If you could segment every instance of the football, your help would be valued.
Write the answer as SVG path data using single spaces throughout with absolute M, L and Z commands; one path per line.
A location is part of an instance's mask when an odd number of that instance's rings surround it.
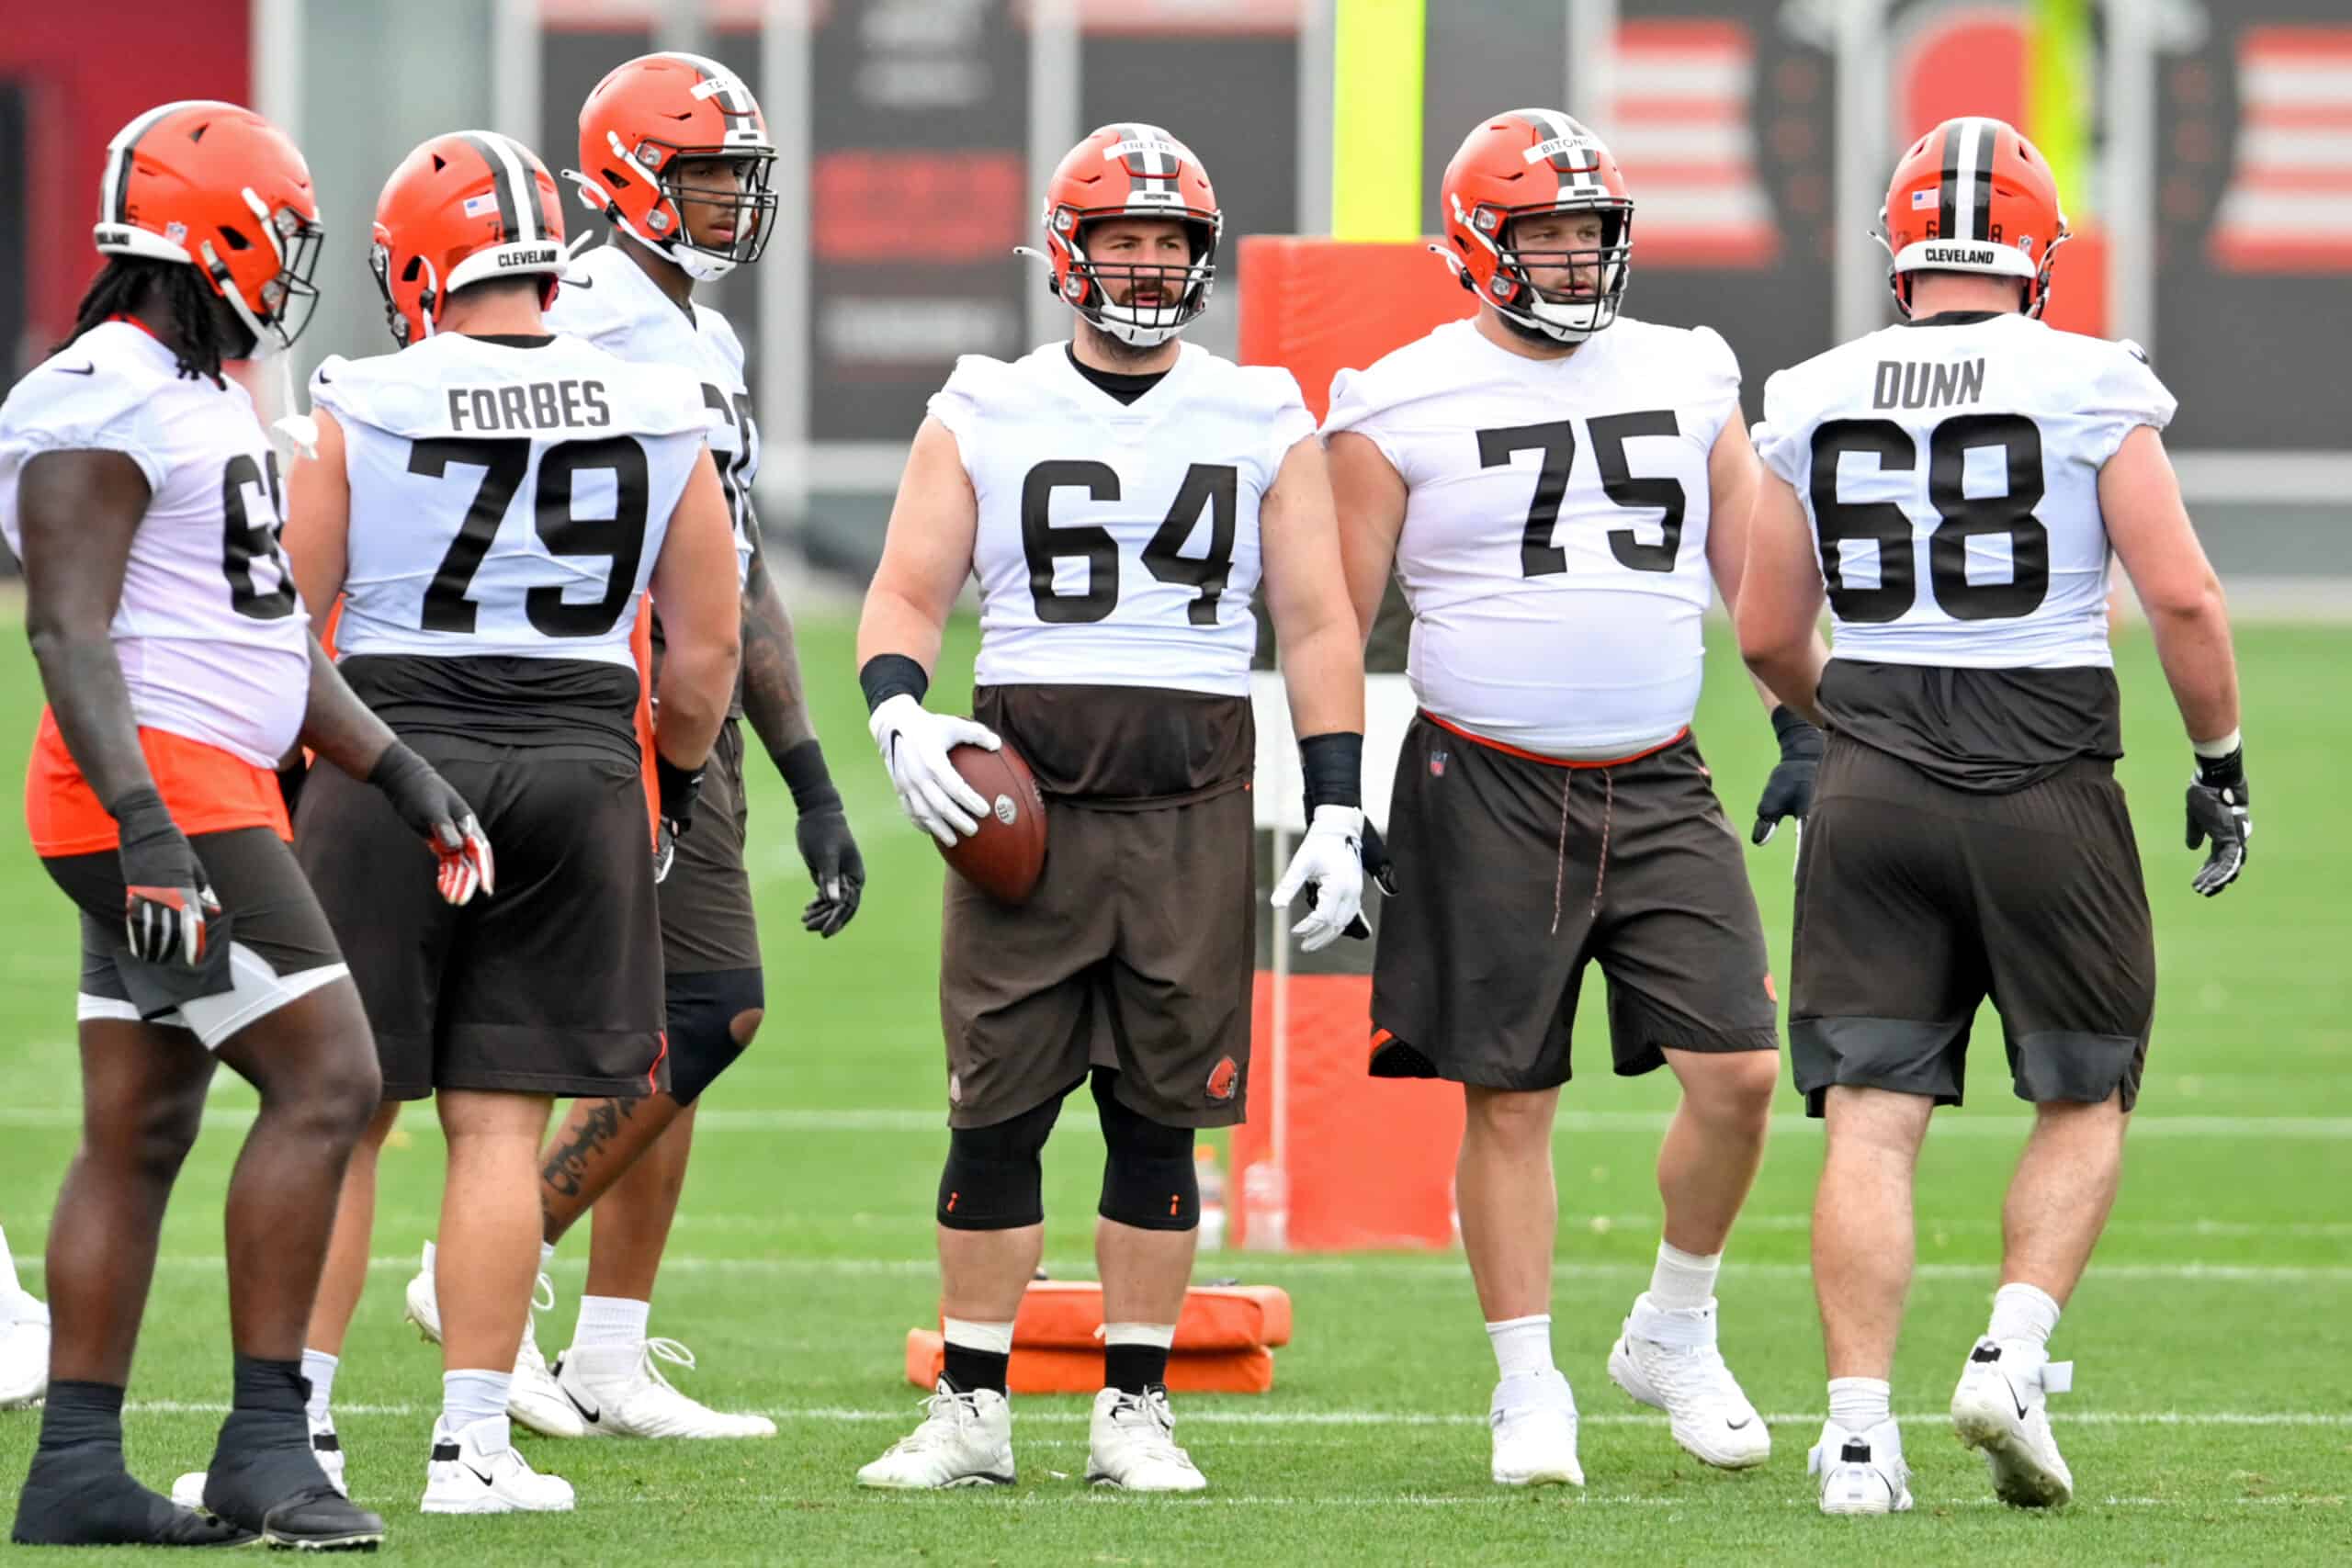
M 949 760 L 959 774 L 989 805 L 977 833 L 941 852 L 951 867 L 997 901 L 1016 906 L 1028 898 L 1041 873 L 1046 850 L 1046 827 L 1042 797 L 1030 769 L 1009 744 L 994 751 L 974 745 L 957 745 L 949 751 Z

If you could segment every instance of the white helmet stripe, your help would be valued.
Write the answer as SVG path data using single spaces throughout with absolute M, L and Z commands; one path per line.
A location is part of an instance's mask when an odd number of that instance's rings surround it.
M 1959 147 L 1954 177 L 1954 213 L 1951 238 L 1982 238 L 1989 220 L 1985 198 L 1989 197 L 1992 149 L 1987 143 L 1988 121 L 1972 116 L 1962 120 L 1958 131 Z
M 712 84 L 723 111 L 731 115 L 745 115 L 756 112 L 756 105 L 748 88 L 732 71 L 718 62 L 702 55 L 675 51 L 663 52 L 663 57 L 680 60 L 691 65 Z
M 505 136 L 490 130 L 473 130 L 456 133 L 480 154 L 490 166 L 507 243 L 546 238 L 536 182 L 531 176 L 529 155 Z
M 101 194 L 101 222 L 128 223 L 127 204 L 129 176 L 135 150 L 141 140 L 158 120 L 181 109 L 196 107 L 232 107 L 214 100 L 178 100 L 153 107 L 125 126 L 108 144 Z

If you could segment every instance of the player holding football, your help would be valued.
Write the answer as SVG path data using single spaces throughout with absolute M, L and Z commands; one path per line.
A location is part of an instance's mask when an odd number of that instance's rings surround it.
M 1088 1480 L 1138 1491 L 1199 1491 L 1204 1477 L 1174 1438 L 1164 1373 L 1197 1237 L 1194 1130 L 1239 1122 L 1247 1091 L 1254 934 L 1250 599 L 1262 573 L 1302 750 L 1311 824 L 1273 901 L 1313 888 L 1313 909 L 1293 928 L 1311 951 L 1331 942 L 1359 916 L 1363 681 L 1320 448 L 1293 378 L 1279 368 L 1243 368 L 1177 340 L 1209 299 L 1222 220 L 1207 175 L 1191 152 L 1157 126 L 1116 123 L 1092 131 L 1056 169 L 1044 206 L 1052 288 L 1078 314 L 1074 335 L 1012 363 L 965 355 L 917 432 L 860 628 L 859 651 L 873 733 L 909 817 L 948 846 L 989 810 L 947 761 L 952 746 L 1011 744 L 1028 761 L 1047 801 L 1050 850 L 1035 893 L 1016 909 L 949 875 L 941 976 L 951 1138 L 936 1208 L 947 1360 L 926 1421 L 857 1476 L 872 1487 L 939 1487 L 1014 1481 L 1006 1372 L 1015 1314 L 1043 1245 L 1039 1156 L 1066 1096 L 1090 1077 L 1107 1149 L 1096 1242 L 1106 1322 L 1106 1381 L 1092 1411 Z M 922 703 L 959 585 L 976 574 L 982 601 L 975 722 L 930 713 Z
M 296 468 L 287 544 L 307 592 L 345 598 L 336 634 L 341 667 L 370 705 L 487 801 L 503 861 L 498 896 L 453 918 L 380 886 L 384 814 L 331 775 L 305 786 L 297 843 L 350 955 L 378 1034 L 387 1103 L 352 1171 L 308 1347 L 318 1355 L 337 1352 L 366 1274 L 375 1157 L 399 1101 L 434 1095 L 449 1153 L 435 1269 L 446 1389 L 427 1467 L 424 1512 L 488 1513 L 569 1509 L 570 1484 L 534 1472 L 510 1444 L 509 1393 L 539 1258 L 537 1151 L 554 1097 L 638 1098 L 666 1084 L 655 879 L 634 716 L 639 683 L 629 639 L 648 584 L 673 614 L 653 740 L 662 822 L 682 832 L 737 678 L 739 623 L 730 507 L 704 442 L 708 417 L 698 381 L 678 370 L 625 363 L 580 339 L 548 333 L 543 315 L 565 267 L 557 186 L 529 149 L 492 132 L 434 137 L 396 168 L 378 202 L 374 265 L 401 353 L 321 365 L 311 385 L 321 429 L 318 461 Z
M 308 320 L 321 227 L 308 168 L 290 139 L 253 111 L 219 101 L 178 101 L 140 115 L 108 144 L 96 243 L 107 259 L 65 346 L 17 385 L 0 412 L 0 527 L 26 567 L 28 631 L 48 699 L 27 781 L 27 824 L 45 868 L 80 909 L 83 953 L 77 1010 L 85 1130 L 51 1225 L 47 1279 L 55 1313 L 41 1433 L 11 1531 L 17 1544 L 228 1544 L 254 1539 L 314 1549 L 373 1548 L 384 1527 L 328 1485 L 304 1422 L 300 1337 L 327 1248 L 334 1190 L 378 1092 L 368 1023 L 328 922 L 287 844 L 288 822 L 273 769 L 304 745 L 389 824 L 372 882 L 379 894 L 437 898 L 420 836 L 440 853 L 439 896 L 460 903 L 490 877 L 489 850 L 463 798 L 358 702 L 318 648 L 277 544 L 278 465 L 245 390 L 223 374 L 224 362 L 284 351 Z M 120 1413 L 166 1202 L 198 1125 L 217 1059 L 256 1086 L 261 1105 L 228 1188 L 226 1234 L 235 1382 L 198 1516 L 138 1485 L 124 1470 Z
M 567 175 L 612 227 L 611 243 L 574 257 L 547 322 L 627 360 L 693 371 L 715 417 L 709 440 L 733 513 L 742 590 L 742 684 L 706 770 L 693 832 L 680 836 L 660 888 L 670 1087 L 637 1099 L 581 1099 L 542 1152 L 541 1203 L 547 1248 L 594 1205 L 587 1283 L 571 1347 L 549 1373 L 527 1328 L 511 1399 L 514 1418 L 547 1435 L 715 1438 L 774 1436 L 767 1417 L 715 1412 L 668 1384 L 653 1358 L 694 1365 L 684 1346 L 647 1337 L 652 1290 L 684 1184 L 697 1099 L 752 1042 L 763 1020 L 764 994 L 757 926 L 744 858 L 747 821 L 740 717 L 748 717 L 796 800 L 798 846 L 819 894 L 802 913 L 803 927 L 829 938 L 848 924 L 861 898 L 865 867 L 808 715 L 791 621 L 764 555 L 752 498 L 761 451 L 740 341 L 723 315 L 693 299 L 695 288 L 759 259 L 772 231 L 775 197 L 766 187 L 775 153 L 757 102 L 738 76 L 704 56 L 657 52 L 616 67 L 589 96 L 580 115 L 580 172 Z M 409 1286 L 410 1314 L 431 1334 L 438 1321 L 430 1265 Z M 663 642 L 657 618 L 653 642 L 657 676 Z
M 1706 1463 L 1740 1469 L 1766 1460 L 1770 1435 L 1719 1354 L 1714 1285 L 1724 1247 L 1759 1163 L 1779 1061 L 1763 934 L 1739 850 L 1689 729 L 1702 680 L 1702 617 L 1713 586 L 1736 604 L 1757 466 L 1738 405 L 1739 367 L 1719 335 L 1623 318 L 1634 208 L 1616 163 L 1589 129 L 1555 109 L 1494 115 L 1468 136 L 1446 170 L 1442 194 L 1451 262 L 1479 310 L 1335 381 L 1326 432 L 1352 600 L 1367 637 L 1393 567 L 1414 615 L 1408 671 L 1419 706 L 1398 762 L 1386 838 L 1402 890 L 1387 906 L 1374 965 L 1373 1073 L 1460 1081 L 1467 1111 L 1456 1179 L 1461 1230 L 1500 1374 L 1490 1404 L 1493 1479 L 1500 1484 L 1582 1483 L 1573 1393 L 1553 1361 L 1549 1302 L 1557 1208 L 1550 1142 L 1583 972 L 1595 960 L 1607 976 L 1614 1071 L 1626 1076 L 1670 1066 L 1684 1091 L 1657 1161 L 1666 1223 L 1650 1290 L 1636 1298 L 1610 1359 L 1609 1374 L 1633 1398 L 1668 1411 L 1675 1439 Z M 1776 706 L 1783 755 L 1759 809 L 1758 842 L 1781 815 L 1803 816 L 1816 734 Z
M 2135 347 L 2043 326 L 2052 255 L 2068 235 L 2053 175 L 2031 143 L 1996 118 L 1946 120 L 1899 160 L 1881 218 L 1901 322 L 1772 377 L 1758 445 L 1768 468 L 1737 622 L 1749 667 L 1830 731 L 1797 876 L 1791 1032 L 1797 1086 L 1826 1125 L 1826 1154 L 1813 1224 L 1813 1263 L 1827 1355 L 1829 1416 L 1813 1456 L 1824 1512 L 1883 1514 L 1913 1506 L 1888 1387 L 1914 1253 L 1911 1183 L 1933 1107 L 1961 1102 L 1971 1020 L 1989 994 L 2001 1014 L 2014 1090 L 2037 1114 L 2004 1205 L 2002 1283 L 1951 1403 L 1956 1432 L 1987 1457 L 1996 1495 L 2013 1506 L 2061 1506 L 2073 1493 L 2044 1402 L 2072 1382 L 2046 1345 L 2109 1214 L 2152 1024 L 2155 964 L 2140 858 L 2113 764 L 2122 749 L 2105 606 L 2110 549 L 2132 580 L 2196 756 L 2188 798 L 2188 847 L 2212 843 L 2194 886 L 2216 895 L 2241 873 L 2250 833 L 2234 660 L 2221 590 L 2192 529 L 2159 434 L 2177 406 Z M 1836 638 L 1826 663 L 1811 636 L 1826 590 Z

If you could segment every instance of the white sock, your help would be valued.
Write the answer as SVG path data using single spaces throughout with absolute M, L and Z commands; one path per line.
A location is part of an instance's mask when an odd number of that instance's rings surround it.
M 1859 1435 L 1891 1418 L 1891 1384 L 1887 1380 L 1849 1377 L 1828 1380 L 1829 1419 L 1848 1432 Z
M 302 1373 L 311 1385 L 305 1411 L 311 1421 L 323 1423 L 329 1419 L 331 1393 L 339 1363 L 338 1356 L 305 1348 L 301 1356 Z
M 988 1323 L 947 1317 L 944 1319 L 944 1340 L 967 1349 L 987 1353 L 1009 1355 L 1012 1349 L 1013 1322 Z
M 2054 1299 L 2040 1288 L 2028 1283 L 2015 1282 L 2002 1285 L 1996 1293 L 1986 1337 L 1997 1341 L 2024 1340 L 2045 1348 L 2063 1310 Z
M 572 1350 L 625 1349 L 634 1354 L 646 1338 L 650 1317 L 650 1303 L 628 1298 L 583 1295 L 580 1302 L 578 1320 L 572 1342 Z
M 497 1417 L 503 1421 L 506 1414 L 513 1373 L 509 1371 L 464 1370 L 445 1371 L 443 1423 L 453 1433 L 480 1421 Z
M 1171 1348 L 1176 1325 L 1172 1324 L 1151 1324 L 1134 1322 L 1107 1323 L 1104 1326 L 1104 1342 L 1108 1345 L 1142 1345 L 1166 1348 Z
M 1550 1334 L 1551 1317 L 1547 1313 L 1486 1324 L 1486 1327 L 1494 1349 L 1500 1375 L 1505 1378 L 1525 1375 L 1539 1375 L 1555 1371 Z
M 1648 1292 L 1654 1306 L 1667 1311 L 1704 1309 L 1713 1299 L 1723 1254 L 1697 1255 L 1687 1253 L 1661 1239 Z

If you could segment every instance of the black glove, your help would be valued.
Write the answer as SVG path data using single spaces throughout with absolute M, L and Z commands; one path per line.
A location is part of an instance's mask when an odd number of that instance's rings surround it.
M 289 824 L 297 815 L 300 798 L 306 783 L 311 764 L 298 750 L 294 761 L 277 770 L 276 776 Z
M 1801 824 L 1809 812 L 1825 743 L 1823 732 L 1783 704 L 1775 707 L 1770 718 L 1781 748 L 1781 759 L 1770 773 L 1758 802 L 1751 842 L 1759 846 L 1769 842 L 1782 818 L 1795 818 Z
M 657 885 L 666 879 L 674 862 L 675 840 L 689 832 L 705 771 L 703 765 L 689 770 L 673 763 L 656 750 L 655 761 L 659 820 L 654 847 L 655 878 Z
M 134 958 L 191 970 L 199 968 L 206 954 L 209 919 L 222 911 L 200 861 L 153 788 L 143 788 L 126 793 L 108 807 L 119 827 L 119 856 L 125 891 L 126 936 Z
M 402 742 L 395 740 L 376 762 L 366 782 L 384 795 L 395 812 L 431 849 L 438 860 L 437 886 L 442 898 L 453 905 L 466 904 L 478 890 L 486 897 L 493 892 L 493 865 L 491 847 L 469 805 L 428 762 Z
M 2246 859 L 2251 833 L 2248 791 L 2240 747 L 2220 759 L 2197 758 L 2197 773 L 2187 791 L 2187 847 L 2194 851 L 2210 839 L 2211 848 L 2207 860 L 2192 880 L 2192 887 L 2202 896 L 2213 897 L 2238 878 Z
M 849 826 L 842 799 L 831 779 L 819 741 L 811 737 L 772 757 L 793 796 L 797 814 L 796 842 L 818 892 L 801 914 L 803 928 L 827 939 L 842 930 L 858 911 L 865 873 L 863 860 Z

